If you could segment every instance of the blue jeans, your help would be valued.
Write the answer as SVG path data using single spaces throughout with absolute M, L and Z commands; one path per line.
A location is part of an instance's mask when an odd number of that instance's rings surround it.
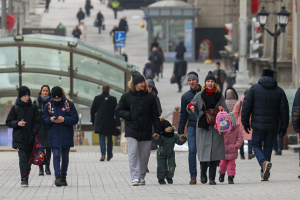
M 67 175 L 68 166 L 69 162 L 69 154 L 70 148 L 52 148 L 53 158 L 53 163 L 55 174 L 55 176 L 60 175 Z M 60 163 L 60 159 L 61 161 L 61 166 Z
M 252 140 L 248 140 L 248 153 L 252 152 L 253 148 L 252 147 Z M 244 142 L 243 140 L 242 146 L 240 148 L 240 155 L 244 155 Z
M 277 138 L 277 133 L 269 132 L 257 132 L 253 131 L 252 138 L 252 144 L 255 155 L 261 167 L 265 161 L 271 161 L 271 157 L 273 146 L 274 140 L 276 136 Z M 264 146 L 262 151 L 262 142 Z M 262 172 L 262 167 L 261 170 Z
M 197 153 L 196 142 L 196 128 L 194 127 L 187 127 L 187 131 L 188 143 L 189 153 L 188 157 L 189 167 L 190 177 L 192 178 L 196 178 L 197 176 L 197 164 L 196 157 Z
M 106 155 L 106 150 L 105 137 L 107 137 L 107 156 L 109 159 L 112 155 L 113 143 L 112 139 L 112 135 L 99 134 L 99 138 L 100 146 L 101 153 L 102 155 Z

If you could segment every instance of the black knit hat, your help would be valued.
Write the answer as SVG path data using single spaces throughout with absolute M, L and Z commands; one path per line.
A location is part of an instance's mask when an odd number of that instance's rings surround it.
M 210 71 L 209 71 L 207 76 L 206 76 L 204 84 L 207 80 L 212 80 L 216 82 L 216 79 L 214 74 Z
M 144 81 L 145 81 L 145 80 L 144 76 L 139 73 L 141 72 L 135 71 L 133 72 L 132 73 L 132 77 L 134 85 L 136 85 Z
M 26 95 L 29 95 L 30 97 L 30 91 L 28 87 L 26 86 L 21 86 L 19 89 L 18 93 L 18 97 L 20 98 Z
M 53 99 L 58 99 L 62 97 L 63 95 L 63 93 L 61 87 L 57 86 L 53 87 L 51 92 Z
M 164 130 L 168 127 L 171 127 L 172 126 L 170 122 L 166 120 L 164 120 L 160 122 L 161 124 L 161 131 L 164 132 L 166 131 Z
M 271 69 L 263 69 L 262 76 L 263 78 L 263 76 L 274 77 L 274 71 Z

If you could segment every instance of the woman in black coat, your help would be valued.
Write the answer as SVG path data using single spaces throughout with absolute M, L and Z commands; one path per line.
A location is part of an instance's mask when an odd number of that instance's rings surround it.
M 28 187 L 28 179 L 31 169 L 31 161 L 30 163 L 31 155 L 35 142 L 35 137 L 39 131 L 41 123 L 41 119 L 37 108 L 32 102 L 30 98 L 30 92 L 29 88 L 25 86 L 21 86 L 18 93 L 18 97 L 15 104 L 11 109 L 8 115 L 6 120 L 6 124 L 9 128 L 13 128 L 13 141 L 12 146 L 14 149 L 18 149 L 19 161 L 19 165 L 21 177 L 21 187 Z
M 104 18 L 100 10 L 99 11 L 97 15 L 97 26 L 99 30 L 98 34 L 99 33 L 100 35 L 101 32 L 102 24 L 104 20 Z
M 128 154 L 132 183 L 133 186 L 141 185 L 145 185 L 145 178 L 150 154 L 151 150 L 152 130 L 152 123 L 154 127 L 154 133 L 160 134 L 160 125 L 158 108 L 156 102 L 154 95 L 148 92 L 147 86 L 148 88 L 147 82 L 143 76 L 138 72 L 136 71 L 132 73 L 132 78 L 128 84 L 130 91 L 123 94 L 116 109 L 116 114 L 121 118 L 125 119 L 125 136 L 127 140 L 128 144 Z
M 46 166 L 45 168 L 45 172 L 47 175 L 51 175 L 50 166 L 49 168 L 51 157 L 51 149 L 49 148 L 48 135 L 48 134 L 50 127 L 42 125 L 41 123 L 41 126 L 37 136 L 37 140 L 42 144 L 45 149 L 47 160 Z M 41 92 L 40 90 L 39 95 L 37 98 L 33 103 L 34 104 L 38 107 L 40 115 L 40 119 L 42 119 L 44 108 L 45 106 L 49 101 L 51 99 L 50 88 L 48 85 L 43 85 L 41 88 Z M 40 165 L 39 168 L 39 175 L 43 177 L 44 173 L 43 165 Z
M 87 16 L 89 17 L 90 15 L 90 9 L 92 8 L 91 3 L 91 1 L 90 0 L 86 0 L 85 8 Z

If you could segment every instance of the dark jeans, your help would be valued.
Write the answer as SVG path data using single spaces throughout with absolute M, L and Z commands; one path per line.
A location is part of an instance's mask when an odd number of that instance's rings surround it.
M 263 163 L 266 161 L 271 161 L 271 157 L 274 141 L 274 140 L 277 135 L 277 133 L 271 132 L 257 132 L 253 131 L 252 138 L 252 144 L 254 152 L 260 166 L 262 167 Z M 262 142 L 264 146 L 262 150 Z M 261 168 L 261 172 L 262 172 L 262 168 Z
M 112 135 L 99 134 L 99 138 L 100 146 L 101 153 L 102 155 L 106 155 L 106 150 L 105 137 L 107 137 L 107 156 L 109 159 L 112 155 L 113 146 Z
M 113 8 L 114 12 L 114 16 L 116 20 L 117 18 L 117 13 L 118 9 L 117 8 Z
M 179 76 L 176 76 L 175 78 L 178 85 L 179 90 L 183 89 L 182 88 L 181 79 L 183 77 Z
M 69 162 L 69 154 L 70 148 L 52 148 L 53 158 L 53 163 L 55 174 L 55 176 L 60 175 L 67 175 L 68 166 Z M 61 161 L 61 166 L 60 163 L 60 159 Z
M 196 128 L 194 127 L 187 127 L 188 146 L 189 153 L 188 156 L 189 170 L 190 174 L 190 178 L 196 178 L 197 176 L 197 161 L 196 157 L 197 153 L 196 142 Z
M 209 180 L 215 180 L 217 165 L 218 165 L 218 161 L 212 161 L 208 162 L 200 162 L 201 171 L 201 175 L 206 175 L 208 167 L 209 167 Z
M 251 151 L 252 153 L 252 140 L 248 140 L 248 155 Z M 244 142 L 243 140 L 242 146 L 240 148 L 240 155 L 244 155 Z
M 32 150 L 27 151 L 29 150 L 18 149 L 19 161 L 19 165 L 21 177 L 28 177 L 29 173 L 30 175 L 31 166 L 32 162 L 29 163 L 31 156 Z
M 283 147 L 283 137 L 282 139 L 279 135 L 278 140 L 277 137 L 275 137 L 274 142 L 274 150 L 277 151 L 279 150 L 277 149 L 281 149 L 282 151 Z

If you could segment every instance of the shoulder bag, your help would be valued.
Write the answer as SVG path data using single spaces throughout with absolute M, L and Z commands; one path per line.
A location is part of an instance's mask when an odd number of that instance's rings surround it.
M 205 108 L 205 112 L 206 116 L 207 124 L 211 125 L 215 125 L 216 119 L 217 114 L 219 113 L 219 109 L 209 109 L 207 110 L 205 105 L 205 101 L 203 100 L 202 99 L 203 103 L 203 104 Z

